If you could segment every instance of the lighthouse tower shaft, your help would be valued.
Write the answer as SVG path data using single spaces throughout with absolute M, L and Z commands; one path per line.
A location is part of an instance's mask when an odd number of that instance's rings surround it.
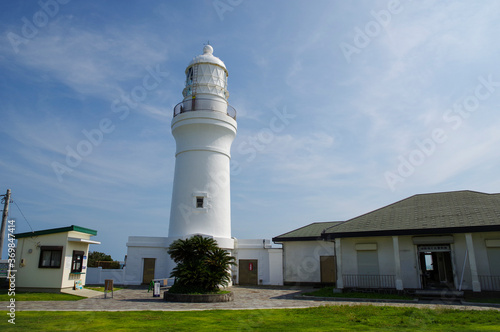
M 169 230 L 169 237 L 185 237 L 196 234 L 213 236 L 221 247 L 230 249 L 234 246 L 231 237 L 230 171 L 230 148 L 237 132 L 236 111 L 228 104 L 227 79 L 227 70 L 223 62 L 214 56 L 212 47 L 208 44 L 204 49 L 204 54 L 195 57 L 186 69 L 186 85 L 183 91 L 184 100 L 174 108 L 174 115 L 171 126 L 173 135 L 176 141 L 176 158 Z

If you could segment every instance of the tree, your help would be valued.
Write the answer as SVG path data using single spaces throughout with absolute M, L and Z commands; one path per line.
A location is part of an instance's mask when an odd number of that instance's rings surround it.
M 176 293 L 207 293 L 219 291 L 219 286 L 227 286 L 231 280 L 231 276 L 229 270 L 231 265 L 235 265 L 235 258 L 226 251 L 218 247 L 216 240 L 197 235 L 185 240 L 181 239 L 175 241 L 169 246 L 168 253 L 177 265 L 173 270 L 170 277 L 175 277 L 175 284 L 170 288 L 169 292 Z
M 95 251 L 91 252 L 89 252 L 88 257 L 88 264 L 87 262 L 88 267 L 98 267 L 98 262 L 101 261 L 113 261 L 113 260 L 110 255 L 107 255 L 107 254 Z

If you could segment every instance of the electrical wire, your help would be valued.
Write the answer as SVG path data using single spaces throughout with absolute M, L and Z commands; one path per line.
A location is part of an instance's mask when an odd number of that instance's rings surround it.
M 32 232 L 34 232 L 30 224 L 25 216 L 18 205 L 15 201 L 12 201 L 16 206 L 23 217 L 27 223 L 30 228 Z

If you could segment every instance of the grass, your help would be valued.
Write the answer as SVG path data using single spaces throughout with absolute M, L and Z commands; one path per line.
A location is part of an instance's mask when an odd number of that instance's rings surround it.
M 465 298 L 466 302 L 483 303 L 500 304 L 500 298 Z
M 220 291 L 208 292 L 199 292 L 193 291 L 195 292 L 189 292 L 181 293 L 171 292 L 171 294 L 182 294 L 195 295 L 199 295 L 216 294 L 227 294 L 231 292 L 232 291 L 226 290 L 218 290 Z
M 92 286 L 84 286 L 85 289 L 93 290 L 97 291 L 104 292 L 104 286 L 99 287 L 95 286 L 96 287 Z M 116 291 L 124 288 L 122 287 L 113 287 L 113 290 Z
M 333 293 L 333 287 L 326 287 L 316 291 L 302 294 L 304 295 L 322 297 L 350 298 L 378 299 L 389 299 L 408 300 L 412 300 L 414 297 L 403 295 L 394 294 L 372 293 L 351 292 L 343 293 Z
M 80 300 L 86 298 L 84 297 L 69 294 L 59 293 L 53 293 L 31 292 L 20 292 L 16 291 L 14 297 L 16 301 L 75 301 Z M 0 293 L 0 301 L 10 301 L 11 297 L 5 292 Z
M 349 306 L 324 306 L 320 307 L 301 309 L 237 310 L 188 311 L 180 312 L 145 311 L 125 312 L 60 312 L 26 311 L 16 312 L 16 325 L 8 324 L 6 312 L 0 312 L 0 330 L 5 331 L 15 330 L 44 331 L 67 331 L 72 330 L 85 331 L 114 330 L 125 331 L 148 330 L 177 331 L 249 330 L 266 331 L 431 331 L 500 331 L 500 311 L 483 311 L 451 310 L 450 309 L 436 310 L 405 307 Z

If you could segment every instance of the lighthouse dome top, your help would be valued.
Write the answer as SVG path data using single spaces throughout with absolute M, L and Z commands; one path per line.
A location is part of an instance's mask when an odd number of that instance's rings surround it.
M 210 45 L 205 45 L 203 49 L 203 54 L 194 57 L 187 67 L 186 71 L 187 73 L 188 68 L 196 64 L 205 63 L 213 64 L 217 65 L 221 67 L 226 71 L 226 76 L 227 74 L 227 70 L 225 65 L 222 60 L 221 60 L 213 55 L 213 47 Z

